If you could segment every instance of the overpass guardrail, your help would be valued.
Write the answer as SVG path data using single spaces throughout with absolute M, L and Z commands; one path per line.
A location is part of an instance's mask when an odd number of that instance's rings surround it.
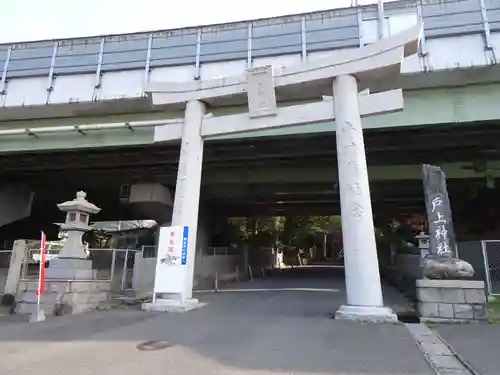
M 484 34 L 486 48 L 494 48 L 491 32 L 500 31 L 500 5 L 497 0 L 401 0 L 386 3 L 381 8 L 374 4 L 272 18 L 215 25 L 140 33 L 8 44 L 0 45 L 0 94 L 5 93 L 9 79 L 39 76 L 49 76 L 49 88 L 53 86 L 53 77 L 64 75 L 94 73 L 96 88 L 101 82 L 101 75 L 106 72 L 124 70 L 143 70 L 146 82 L 154 68 L 191 65 L 195 67 L 194 77 L 200 77 L 202 64 L 235 60 L 246 60 L 249 67 L 255 59 L 290 54 L 301 54 L 304 60 L 312 52 L 360 47 L 423 21 L 424 29 L 421 54 L 425 54 L 425 39 L 474 33 Z M 385 20 L 379 28 L 378 19 Z

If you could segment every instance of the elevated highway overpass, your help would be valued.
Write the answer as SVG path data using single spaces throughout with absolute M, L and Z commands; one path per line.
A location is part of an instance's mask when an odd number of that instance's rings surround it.
M 414 1 L 397 1 L 381 7 L 374 5 L 230 24 L 136 34 L 0 45 L 1 88 L 0 103 L 1 181 L 29 186 L 37 192 L 33 215 L 57 215 L 55 203 L 73 195 L 74 188 L 86 189 L 103 208 L 102 215 L 107 219 L 131 215 L 119 202 L 120 185 L 144 182 L 158 182 L 171 188 L 175 187 L 182 124 L 161 125 L 182 116 L 182 109 L 151 106 L 151 97 L 144 93 L 144 83 L 149 81 L 198 82 L 242 73 L 248 67 L 271 64 L 277 72 L 297 62 L 313 62 L 326 58 L 334 59 L 351 50 L 387 37 L 423 21 L 424 29 L 418 53 L 403 60 L 400 76 L 392 78 L 390 85 L 404 88 L 405 105 L 403 111 L 364 118 L 364 124 L 374 205 L 393 206 L 396 213 L 422 210 L 419 164 L 425 162 L 443 164 L 450 179 L 461 178 L 476 180 L 473 185 L 460 183 L 449 182 L 452 195 L 470 195 L 484 180 L 496 178 L 496 123 L 500 116 L 497 100 L 500 90 L 497 60 L 500 47 L 500 8 L 491 1 L 465 0 L 436 4 Z M 202 199 L 227 215 L 248 215 L 290 212 L 339 212 L 336 180 L 335 123 L 313 123 L 289 127 L 259 130 L 248 133 L 207 136 L 204 160 Z M 278 103 L 285 106 L 331 95 L 331 89 L 324 88 L 307 95 L 289 92 L 278 94 Z M 244 112 L 245 103 L 232 100 L 208 106 L 213 115 Z M 388 87 L 387 80 L 375 80 L 369 84 L 372 92 Z M 488 169 L 473 170 L 473 162 L 486 160 Z M 166 129 L 170 134 L 170 142 L 154 142 Z
M 183 124 L 170 121 L 182 116 L 182 108 L 154 106 L 144 90 L 145 82 L 166 81 L 195 83 L 242 73 L 246 68 L 271 64 L 276 72 L 298 62 L 314 62 L 339 56 L 397 33 L 421 21 L 425 25 L 418 53 L 404 59 L 400 75 L 391 79 L 371 79 L 370 91 L 380 91 L 389 86 L 404 88 L 404 111 L 365 118 L 364 123 L 373 201 L 395 212 L 422 211 L 419 165 L 424 162 L 444 165 L 449 178 L 452 195 L 463 196 L 474 194 L 477 186 L 498 178 L 496 124 L 499 118 L 500 75 L 497 62 L 500 46 L 500 8 L 491 1 L 461 0 L 440 2 L 396 1 L 381 7 L 371 5 L 247 22 L 136 34 L 0 45 L 0 65 L 3 69 L 0 84 L 0 182 L 26 185 L 36 192 L 32 214 L 48 216 L 57 215 L 54 203 L 72 196 L 76 188 L 88 189 L 92 198 L 103 207 L 103 218 L 109 219 L 132 214 L 119 203 L 120 185 L 144 182 L 157 182 L 174 188 Z M 202 199 L 226 215 L 247 215 L 295 212 L 339 212 L 336 180 L 335 123 L 323 122 L 234 134 L 218 134 L 206 138 Z M 278 104 L 282 106 L 306 102 L 331 95 L 331 87 L 309 90 L 278 92 Z M 210 104 L 208 110 L 216 116 L 244 111 L 246 103 L 233 99 Z M 169 142 L 156 142 L 166 130 L 169 134 Z M 474 184 L 453 183 L 453 179 L 467 179 Z
M 271 137 L 209 142 L 205 148 L 201 198 L 219 213 L 230 216 L 247 216 L 273 214 L 322 214 L 339 213 L 338 179 L 336 171 L 335 135 L 314 134 L 305 136 Z M 498 153 L 499 131 L 498 126 L 486 124 L 438 128 L 430 132 L 422 128 L 368 131 L 365 137 L 373 206 L 392 214 L 421 213 L 423 208 L 421 177 L 421 163 L 445 164 L 451 197 L 460 200 L 470 198 L 487 186 L 487 179 L 498 179 L 500 163 L 494 160 Z M 160 146 L 92 149 L 36 153 L 17 153 L 0 156 L 3 180 L 31 187 L 36 195 L 44 198 L 34 205 L 44 215 L 60 215 L 55 205 L 78 189 L 85 189 L 97 204 L 103 207 L 102 218 L 116 219 L 128 215 L 119 201 L 122 184 L 134 184 L 144 182 L 157 182 L 174 189 L 180 144 Z M 490 159 L 484 170 L 474 170 L 476 160 Z

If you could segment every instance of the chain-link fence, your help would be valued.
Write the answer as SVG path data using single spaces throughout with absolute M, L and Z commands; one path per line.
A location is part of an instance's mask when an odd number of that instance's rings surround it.
M 0 295 L 3 295 L 7 278 L 10 262 L 12 251 L 10 250 L 0 250 Z
M 470 241 L 466 242 L 457 242 L 457 257 L 471 264 L 474 269 L 474 274 L 471 280 L 483 281 L 485 282 L 485 286 L 488 287 L 487 277 L 486 276 L 487 272 L 487 268 L 485 266 L 485 261 L 483 248 L 482 241 Z
M 121 294 L 126 290 L 132 288 L 132 281 L 135 256 L 136 249 L 111 249 L 105 248 L 101 249 L 90 249 L 86 250 L 88 259 L 92 260 L 93 280 L 109 280 L 111 283 L 111 289 L 113 293 Z M 39 277 L 40 263 L 40 250 L 36 249 L 29 249 L 22 268 L 21 277 L 22 280 L 35 280 Z M 47 266 L 50 265 L 50 261 L 58 256 L 59 250 L 47 250 Z
M 212 256 L 223 255 L 227 256 L 232 255 L 237 255 L 241 253 L 238 248 L 232 247 L 207 247 L 202 249 L 202 251 L 201 255 L 208 256 Z
M 141 250 L 142 252 L 142 257 L 146 259 L 152 258 L 156 258 L 157 256 L 157 246 L 153 245 L 144 245 Z
M 488 287 L 488 291 L 490 295 L 496 296 L 500 296 L 500 241 L 482 241 L 482 247 L 483 251 L 484 261 L 486 272 L 486 279 Z

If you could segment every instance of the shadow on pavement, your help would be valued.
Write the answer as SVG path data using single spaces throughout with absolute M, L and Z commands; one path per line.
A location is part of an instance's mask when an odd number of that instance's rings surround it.
M 496 375 L 500 374 L 500 325 L 496 324 L 466 324 L 462 325 L 446 325 L 434 326 L 433 329 L 452 347 L 455 352 L 466 361 L 481 375 Z
M 0 370 L 7 374 L 42 375 L 57 372 L 69 372 L 73 375 L 88 374 L 114 374 L 125 371 L 129 373 L 156 374 L 161 370 L 165 374 L 335 374 L 378 375 L 426 375 L 432 372 L 404 326 L 400 325 L 380 325 L 353 323 L 333 320 L 332 315 L 344 299 L 343 292 L 334 287 L 342 284 L 336 275 L 325 275 L 314 279 L 305 277 L 292 280 L 286 277 L 257 281 L 264 286 L 283 285 L 330 287 L 334 291 L 279 291 L 208 293 L 199 295 L 200 299 L 210 303 L 206 308 L 183 314 L 159 314 L 123 309 L 56 318 L 44 323 L 5 325 L 0 327 Z M 173 346 L 157 351 L 141 351 L 136 348 L 139 343 L 152 340 L 166 340 Z

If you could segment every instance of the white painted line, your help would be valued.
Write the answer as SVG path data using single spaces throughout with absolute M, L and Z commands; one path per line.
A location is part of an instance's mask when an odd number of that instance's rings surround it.
M 217 293 L 228 292 L 261 292 L 282 291 L 297 291 L 320 292 L 337 293 L 340 291 L 337 289 L 333 289 L 311 288 L 243 288 L 239 289 L 221 289 L 217 291 Z M 216 290 L 194 290 L 193 293 L 216 293 Z

